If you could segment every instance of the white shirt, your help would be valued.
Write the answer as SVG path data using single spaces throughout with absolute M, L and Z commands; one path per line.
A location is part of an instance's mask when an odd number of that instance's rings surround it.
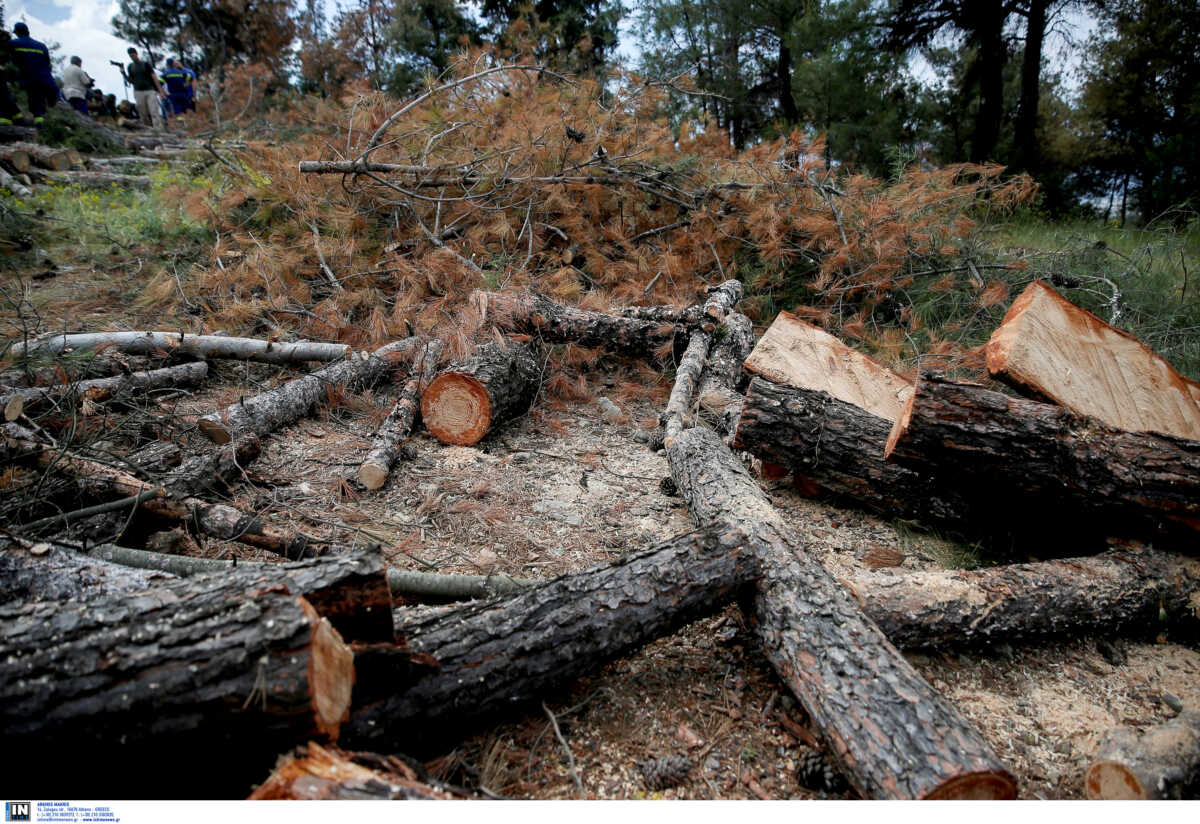
M 86 98 L 88 88 L 94 80 L 79 66 L 70 63 L 63 72 L 62 94 L 68 100 L 75 98 Z

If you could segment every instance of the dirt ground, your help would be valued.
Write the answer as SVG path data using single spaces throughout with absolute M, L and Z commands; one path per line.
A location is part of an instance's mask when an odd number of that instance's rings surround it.
M 421 433 L 383 490 L 367 494 L 348 482 L 369 446 L 373 427 L 386 413 L 392 388 L 345 399 L 344 405 L 270 437 L 230 500 L 275 523 L 298 526 L 311 536 L 380 543 L 389 564 L 403 569 L 544 578 L 583 570 L 693 528 L 681 498 L 665 495 L 659 483 L 668 473 L 665 456 L 649 449 L 647 424 L 665 400 L 665 383 L 630 391 L 630 373 L 609 362 L 609 371 L 588 374 L 593 401 L 541 401 L 533 412 L 485 439 L 477 448 L 445 447 Z M 812 799 L 854 797 L 812 757 L 815 733 L 762 656 L 737 607 L 731 606 L 546 698 L 544 710 L 508 720 L 471 738 L 426 765 L 434 777 L 501 795 L 522 798 Z M 1048 644 L 908 656 L 919 671 L 975 724 L 1017 778 L 1023 799 L 1083 798 L 1082 775 L 1104 732 L 1115 725 L 1150 727 L 1200 703 L 1200 649 L 1166 638 L 1130 640 L 1081 637 Z M 886 560 L 907 570 L 960 563 L 962 549 L 856 511 L 803 497 L 785 480 L 762 482 L 814 554 L 837 576 Z M 283 368 L 227 363 L 202 390 L 165 397 L 150 413 L 167 417 L 184 443 L 198 437 L 187 420 L 292 376 Z M 46 327 L 135 328 L 148 320 L 101 307 L 120 303 L 120 290 L 108 286 L 92 315 L 55 319 L 49 290 L 70 290 L 72 275 L 66 273 L 33 288 Z M 210 542 L 197 550 L 205 556 L 275 560 L 240 546 Z M 665 768 L 642 770 L 647 762 L 674 757 Z M 562 740 L 553 732 L 551 713 L 560 726 Z

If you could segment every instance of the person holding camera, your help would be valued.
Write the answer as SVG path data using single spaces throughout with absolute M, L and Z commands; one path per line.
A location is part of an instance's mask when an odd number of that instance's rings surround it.
M 88 90 L 94 85 L 94 81 L 82 68 L 81 58 L 77 56 L 71 56 L 69 65 L 65 68 L 63 73 L 62 94 L 75 109 L 85 116 L 89 116 L 89 109 L 87 100 Z
M 131 47 L 127 51 L 132 61 L 128 65 L 126 76 L 133 87 L 136 105 L 144 125 L 151 125 L 160 129 L 166 128 L 158 99 L 167 97 L 150 62 L 140 60 L 136 49 Z

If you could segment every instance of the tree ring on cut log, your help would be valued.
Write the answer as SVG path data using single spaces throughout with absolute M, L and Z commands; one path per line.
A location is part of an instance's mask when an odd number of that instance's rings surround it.
M 488 432 L 492 418 L 492 404 L 487 390 L 479 380 L 468 373 L 450 371 L 441 373 L 425 390 L 421 400 L 421 414 L 427 428 L 442 443 L 466 446 L 473 446 Z
M 299 597 L 299 602 L 304 613 L 312 622 L 311 652 L 308 667 L 308 677 L 317 731 L 335 741 L 341 725 L 348 717 L 355 677 L 354 654 L 327 618 L 322 618 L 305 598 Z
M 1085 781 L 1087 796 L 1091 799 L 1122 800 L 1146 800 L 1150 795 L 1134 773 L 1125 765 L 1114 761 L 1101 761 L 1091 765 L 1086 772 Z
M 946 781 L 923 797 L 926 800 L 1013 800 L 1016 796 L 1016 789 L 1012 778 L 1001 773 L 989 772 L 976 772 L 958 776 Z

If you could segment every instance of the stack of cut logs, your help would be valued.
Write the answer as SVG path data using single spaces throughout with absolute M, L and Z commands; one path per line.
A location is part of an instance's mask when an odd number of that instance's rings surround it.
M 459 795 L 395 756 L 439 746 L 736 600 L 747 609 L 768 661 L 806 710 L 827 752 L 856 791 L 867 798 L 1013 798 L 1017 783 L 977 731 L 898 651 L 1087 632 L 1141 631 L 1162 621 L 1195 620 L 1200 563 L 1176 552 L 1130 549 L 967 572 L 872 572 L 839 582 L 822 567 L 729 445 L 791 469 L 803 483 L 889 514 L 979 531 L 1038 512 L 1114 535 L 1176 541 L 1200 528 L 1200 390 L 1142 346 L 1036 284 L 1016 302 L 988 349 L 992 373 L 1043 398 L 1031 401 L 925 374 L 915 385 L 784 313 L 756 345 L 750 322 L 736 311 L 743 288 L 727 280 L 693 308 L 633 307 L 606 314 L 567 308 L 539 296 L 476 292 L 473 312 L 499 334 L 461 362 L 445 365 L 442 341 L 413 336 L 364 354 L 339 345 L 150 333 L 58 334 L 16 347 L 26 366 L 0 374 L 4 414 L 0 461 L 40 469 L 100 503 L 13 526 L 0 562 L 0 728 L 23 756 L 9 774 L 15 785 L 51 797 L 63 778 L 50 762 L 67 750 L 89 765 L 74 794 L 101 797 L 221 797 L 253 791 L 254 798 L 447 798 Z M 384 486 L 418 420 L 443 443 L 471 445 L 528 410 L 541 387 L 545 345 L 566 342 L 644 357 L 675 351 L 675 383 L 660 423 L 670 472 L 698 528 L 603 566 L 550 581 L 464 580 L 384 570 L 380 550 L 321 542 L 203 497 L 256 459 L 263 439 L 309 414 L 336 385 L 352 390 L 401 378 L 396 401 L 356 475 L 367 490 Z M 279 363 L 324 361 L 327 365 L 197 419 L 212 448 L 185 458 L 168 444 L 143 447 L 117 465 L 60 447 L 34 419 L 40 412 L 116 403 L 156 386 L 206 379 L 208 360 L 224 357 Z M 1139 737 L 1116 731 L 1087 776 L 1089 793 L 1177 797 L 1200 770 L 1197 715 L 1184 712 L 1168 727 Z M 273 551 L 287 564 L 241 564 L 168 556 L 105 543 L 86 552 L 70 532 L 115 509 Z M 82 379 L 54 386 L 56 367 L 39 371 L 33 358 L 100 348 Z M 480 597 L 459 609 L 412 613 L 404 603 Z M 1094 404 L 1098 379 L 1123 391 Z M 278 753 L 296 750 L 269 772 Z

